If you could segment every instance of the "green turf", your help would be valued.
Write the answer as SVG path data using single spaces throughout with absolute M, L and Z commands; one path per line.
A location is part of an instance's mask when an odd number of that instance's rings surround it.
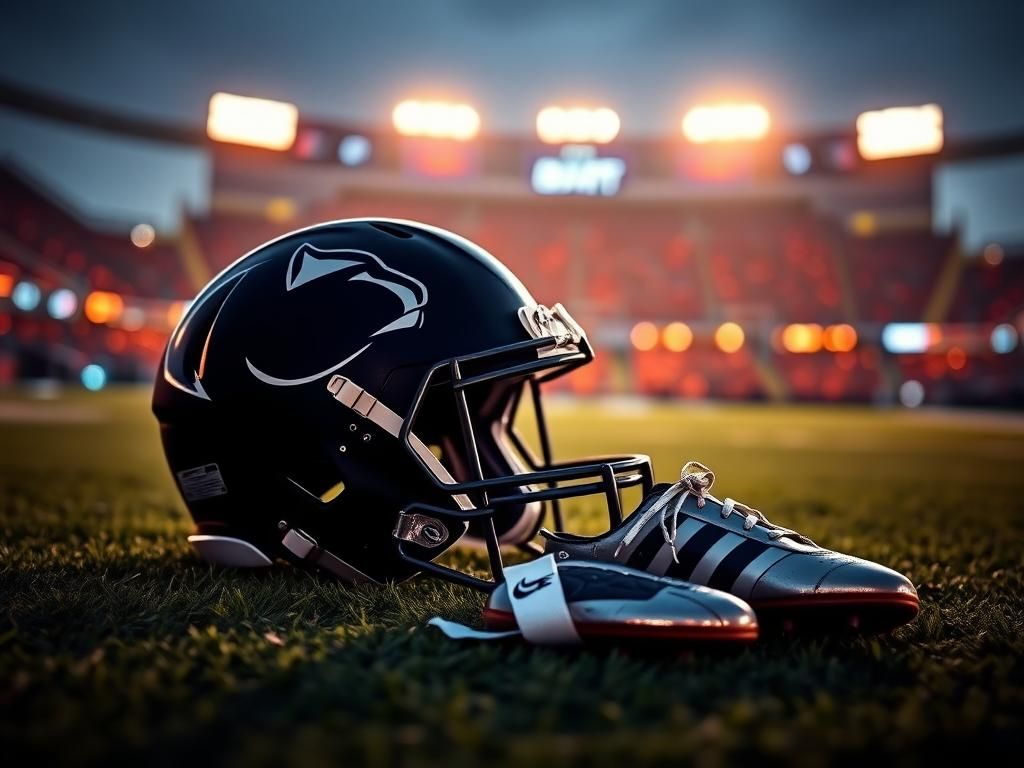
M 142 390 L 37 401 L 10 395 L 0 401 L 0 763 L 83 764 L 185 765 L 213 760 L 234 765 L 616 765 L 691 761 L 709 767 L 737 761 L 812 765 L 855 764 L 868 755 L 914 765 L 1020 747 L 1024 716 L 1024 599 L 1021 594 L 1024 559 L 1024 428 L 1013 418 L 872 412 L 862 409 L 660 406 L 650 411 L 559 406 L 552 414 L 561 454 L 647 449 L 662 477 L 670 477 L 686 458 L 699 458 L 719 472 L 717 491 L 757 505 L 776 522 L 799 529 L 823 545 L 879 561 L 910 575 L 922 594 L 923 611 L 916 621 L 886 638 L 770 639 L 745 652 L 686 652 L 655 658 L 628 652 L 566 652 L 451 642 L 422 624 L 435 613 L 475 622 L 482 597 L 425 579 L 405 586 L 349 588 L 285 568 L 262 574 L 219 572 L 196 561 L 184 539 L 190 525 L 167 474 Z M 598 524 L 598 506 L 577 509 L 574 519 L 592 528 Z

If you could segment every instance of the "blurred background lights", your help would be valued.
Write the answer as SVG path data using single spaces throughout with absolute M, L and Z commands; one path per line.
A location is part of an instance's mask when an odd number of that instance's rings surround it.
M 823 333 L 822 338 L 823 346 L 827 351 L 843 353 L 852 351 L 857 346 L 858 336 L 855 328 L 848 324 L 838 324 L 826 327 Z
M 962 348 L 955 346 L 949 349 L 946 354 L 946 359 L 948 367 L 955 371 L 961 370 L 965 367 L 967 360 L 966 354 Z
M 11 300 L 15 307 L 26 312 L 32 311 L 38 307 L 41 299 L 41 292 L 39 287 L 34 282 L 27 280 L 16 283 L 11 293 Z
M 899 389 L 899 399 L 902 405 L 909 408 L 917 408 L 924 402 L 925 396 L 925 391 L 923 385 L 919 381 L 911 379 L 904 382 Z
M 714 337 L 716 346 L 722 351 L 731 354 L 736 352 L 743 347 L 745 336 L 743 329 L 737 324 L 733 322 L 727 322 L 720 325 L 716 330 Z
M 212 140 L 281 151 L 289 149 L 295 141 L 298 121 L 298 110 L 294 104 L 219 92 L 210 98 L 207 125 L 207 134 Z
M 872 213 L 868 211 L 857 211 L 850 215 L 847 221 L 847 227 L 851 232 L 859 237 L 870 237 L 876 234 L 878 230 L 878 224 L 877 217 Z
M 938 328 L 932 324 L 924 323 L 890 323 L 883 327 L 882 334 L 882 344 L 886 351 L 896 354 L 915 354 L 924 352 L 941 338 Z
M 935 153 L 943 148 L 943 117 L 941 109 L 936 103 L 912 107 L 897 107 L 862 113 L 856 120 L 858 150 L 864 159 L 870 160 Z
M 267 201 L 264 207 L 264 214 L 269 221 L 280 223 L 286 222 L 294 218 L 297 212 L 297 207 L 295 203 L 291 198 L 282 196 L 276 196 Z
M 6 298 L 10 296 L 14 286 L 15 280 L 13 275 L 0 273 L 0 298 Z
M 352 134 L 344 137 L 338 145 L 338 158 L 341 163 L 350 167 L 358 167 L 368 162 L 372 154 L 372 145 L 368 137 L 358 134 Z
M 536 119 L 537 136 L 545 143 L 589 143 L 602 144 L 610 142 L 615 139 L 619 132 L 621 123 L 618 114 L 607 106 L 598 108 L 547 106 L 539 112 Z
M 646 321 L 642 321 L 635 324 L 630 333 L 630 340 L 635 349 L 642 351 L 649 351 L 655 348 L 658 342 L 659 334 L 657 327 L 653 323 Z
M 145 248 L 151 245 L 155 240 L 156 233 L 153 226 L 147 223 L 139 223 L 134 226 L 130 233 L 131 242 L 138 248 Z
M 47 302 L 47 312 L 53 318 L 59 320 L 64 320 L 69 318 L 74 315 L 78 307 L 78 298 L 74 292 L 66 288 L 60 288 L 49 295 Z
M 124 309 L 124 302 L 120 295 L 111 292 L 101 291 L 94 291 L 87 296 L 84 306 L 84 312 L 87 319 L 91 322 L 97 324 L 104 324 L 119 320 Z
M 173 328 L 177 326 L 188 307 L 192 301 L 176 301 L 169 306 L 166 313 L 166 320 L 169 328 Z
M 700 144 L 712 142 L 753 141 L 763 138 L 769 130 L 771 121 L 769 113 L 762 105 L 755 103 L 721 103 L 712 105 L 699 105 L 688 111 L 682 121 L 682 133 L 689 141 Z
M 997 243 L 990 243 L 984 247 L 982 254 L 984 261 L 991 266 L 998 266 L 1003 262 L 1004 256 L 1003 248 Z
M 405 100 L 394 108 L 392 115 L 394 127 L 398 133 L 405 136 L 420 137 L 466 141 L 476 137 L 480 128 L 480 119 L 477 111 L 467 104 L 432 101 Z
M 662 343 L 665 349 L 674 352 L 683 352 L 691 346 L 693 339 L 693 334 L 689 326 L 682 322 L 677 322 L 668 323 L 662 331 Z
M 139 307 L 126 307 L 123 312 L 120 319 L 120 324 L 123 329 L 127 331 L 135 331 L 141 329 L 145 323 L 145 311 Z
M 787 172 L 793 175 L 802 175 L 806 173 L 810 170 L 812 162 L 811 152 L 806 145 L 799 143 L 792 143 L 784 146 L 782 158 L 783 165 Z
M 1016 328 L 1008 323 L 1004 323 L 996 326 L 991 332 L 990 341 L 993 351 L 999 354 L 1007 354 L 1013 351 L 1017 347 L 1019 340 L 1018 334 Z
M 292 150 L 293 154 L 300 159 L 311 160 L 319 159 L 323 157 L 326 140 L 326 136 L 323 130 L 312 128 L 306 128 L 298 131 Z
M 99 391 L 107 384 L 107 372 L 100 364 L 88 364 L 82 369 L 80 377 L 82 385 L 87 389 L 91 391 Z
M 821 326 L 817 324 L 789 324 L 782 332 L 782 343 L 786 351 L 793 353 L 815 353 L 821 349 L 823 332 Z

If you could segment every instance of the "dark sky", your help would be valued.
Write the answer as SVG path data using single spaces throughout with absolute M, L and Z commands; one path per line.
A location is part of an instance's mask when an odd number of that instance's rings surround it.
M 972 135 L 1024 127 L 1024 104 L 1020 83 L 1024 70 L 1024 3 L 1017 0 L 542 0 L 437 0 L 429 1 L 253 0 L 28 1 L 6 4 L 0 29 L 0 76 L 130 110 L 199 122 L 211 91 L 226 90 L 291 100 L 307 111 L 330 116 L 387 121 L 392 104 L 405 95 L 438 88 L 476 104 L 486 126 L 506 131 L 532 131 L 535 110 L 546 102 L 585 97 L 609 103 L 622 114 L 625 133 L 674 133 L 685 107 L 701 97 L 729 89 L 763 99 L 781 124 L 814 127 L 849 124 L 859 112 L 870 107 L 936 101 L 944 105 L 949 134 Z
M 681 114 L 697 100 L 723 96 L 754 98 L 767 104 L 777 125 L 802 130 L 851 126 L 858 113 L 869 108 L 936 101 L 945 109 L 947 135 L 963 138 L 1024 129 L 1024 0 L 506 0 L 363 1 L 319 0 L 77 0 L 8 2 L 0 16 L 0 77 L 126 111 L 201 125 L 210 93 L 222 90 L 294 101 L 309 114 L 387 124 L 393 104 L 414 94 L 459 97 L 478 107 L 485 131 L 532 133 L 536 110 L 546 103 L 583 99 L 613 106 L 622 116 L 623 135 L 677 134 Z M 162 150 L 26 120 L 0 109 L 0 149 L 89 213 L 121 219 L 146 218 L 173 228 L 180 203 L 201 207 L 208 192 L 208 160 L 198 151 Z

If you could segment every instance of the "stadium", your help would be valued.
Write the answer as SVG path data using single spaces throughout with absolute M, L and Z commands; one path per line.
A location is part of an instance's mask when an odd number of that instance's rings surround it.
M 37 378 L 137 381 L 147 381 L 184 305 L 213 275 L 266 239 L 316 222 L 370 215 L 431 222 L 479 242 L 502 258 L 544 302 L 570 305 L 602 349 L 600 364 L 564 384 L 575 395 L 632 393 L 690 399 L 1014 405 L 1024 397 L 1019 342 L 1024 301 L 1024 263 L 1015 242 L 966 248 L 956 230 L 936 235 L 932 213 L 935 166 L 960 160 L 1011 156 L 1024 145 L 1020 135 L 958 145 L 943 144 L 940 108 L 878 113 L 884 137 L 886 120 L 911 126 L 895 145 L 871 148 L 872 134 L 850 129 L 837 135 L 633 142 L 617 139 L 619 117 L 609 109 L 615 132 L 604 132 L 598 108 L 571 125 L 568 109 L 556 113 L 554 132 L 538 118 L 538 136 L 479 136 L 479 115 L 465 136 L 458 125 L 403 125 L 396 107 L 395 126 L 335 126 L 301 116 L 293 105 L 218 93 L 211 101 L 208 137 L 181 126 L 151 124 L 7 87 L 5 103 L 33 114 L 122 135 L 205 146 L 213 157 L 210 207 L 204 215 L 183 212 L 177 231 L 158 238 L 146 221 L 122 230 L 100 229 L 11 162 L 3 168 L 4 249 L 0 284 L 4 382 Z M 283 138 L 254 129 L 246 110 L 284 111 Z M 741 113 L 707 129 L 742 133 L 749 118 Z
M 1024 128 L 973 134 L 947 131 L 952 103 L 884 101 L 825 126 L 756 98 L 694 100 L 658 132 L 631 131 L 632 115 L 599 98 L 547 100 L 558 84 L 536 84 L 536 112 L 511 131 L 470 98 L 446 98 L 413 86 L 384 110 L 347 120 L 284 88 L 209 88 L 190 97 L 206 110 L 172 118 L 0 75 L 0 591 L 0 742 L 15 764 L 91 765 L 138 761 L 154 764 L 582 765 L 694 763 L 851 764 L 870 758 L 911 765 L 1003 755 L 1020 747 L 1024 723 L 1021 463 L 1024 457 L 1024 232 L 978 225 L 987 213 L 950 192 L 953 181 L 980 168 L 1020 167 Z M 888 634 L 769 634 L 743 651 L 701 646 L 656 653 L 618 647 L 570 651 L 454 642 L 424 625 L 434 615 L 480 625 L 481 596 L 459 585 L 423 578 L 400 584 L 352 586 L 292 567 L 256 574 L 203 563 L 185 539 L 195 528 L 164 457 L 150 402 L 171 339 L 205 285 L 266 242 L 317 223 L 366 217 L 430 223 L 479 244 L 509 268 L 542 305 L 564 305 L 588 334 L 596 359 L 543 386 L 556 457 L 649 452 L 656 476 L 673 481 L 688 458 L 713 466 L 720 486 L 818 543 L 876 561 L 908 578 L 921 601 L 918 617 Z M 181 201 L 164 220 L 95 209 L 40 169 L 52 146 L 15 142 L 15 126 L 201 157 L 200 203 Z M 488 552 L 463 547 L 443 554 L 443 563 L 478 576 L 488 572 Z M 599 503 L 576 499 L 565 505 L 586 534 L 608 527 Z M 527 439 L 549 453 L 547 432 L 525 424 Z M 1024 200 L 1011 197 L 1001 203 L 1018 223 Z M 618 497 L 628 510 L 642 501 L 630 489 Z

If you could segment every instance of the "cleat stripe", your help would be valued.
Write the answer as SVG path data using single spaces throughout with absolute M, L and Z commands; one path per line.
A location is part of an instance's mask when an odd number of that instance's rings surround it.
M 768 545 L 753 539 L 745 539 L 741 544 L 733 549 L 717 566 L 705 584 L 711 588 L 728 591 L 745 568 L 756 558 L 769 549 Z
M 666 572 L 666 576 L 689 581 L 690 575 L 701 560 L 718 541 L 730 533 L 726 530 L 712 525 L 705 525 L 692 536 L 678 552 L 678 562 L 672 562 Z
M 727 533 L 710 548 L 690 574 L 689 580 L 698 584 L 705 584 L 719 565 L 727 556 L 747 539 L 734 533 Z
M 780 547 L 769 547 L 768 549 L 751 561 L 728 590 L 733 594 L 744 599 L 748 598 L 754 587 L 762 576 L 779 561 L 793 553 Z
M 624 564 L 639 570 L 644 570 L 657 575 L 664 575 L 667 568 L 672 561 L 672 547 L 665 541 L 663 533 L 659 525 L 655 523 L 648 534 Z M 705 526 L 704 522 L 687 517 L 679 526 L 676 537 L 676 547 L 681 547 L 699 530 Z
M 676 550 L 680 549 L 689 541 L 692 536 L 705 527 L 705 523 L 694 518 L 687 518 L 678 528 L 676 539 Z M 671 564 L 675 564 L 672 557 L 673 550 L 671 546 L 665 544 L 649 565 L 648 570 L 652 574 L 664 575 Z

